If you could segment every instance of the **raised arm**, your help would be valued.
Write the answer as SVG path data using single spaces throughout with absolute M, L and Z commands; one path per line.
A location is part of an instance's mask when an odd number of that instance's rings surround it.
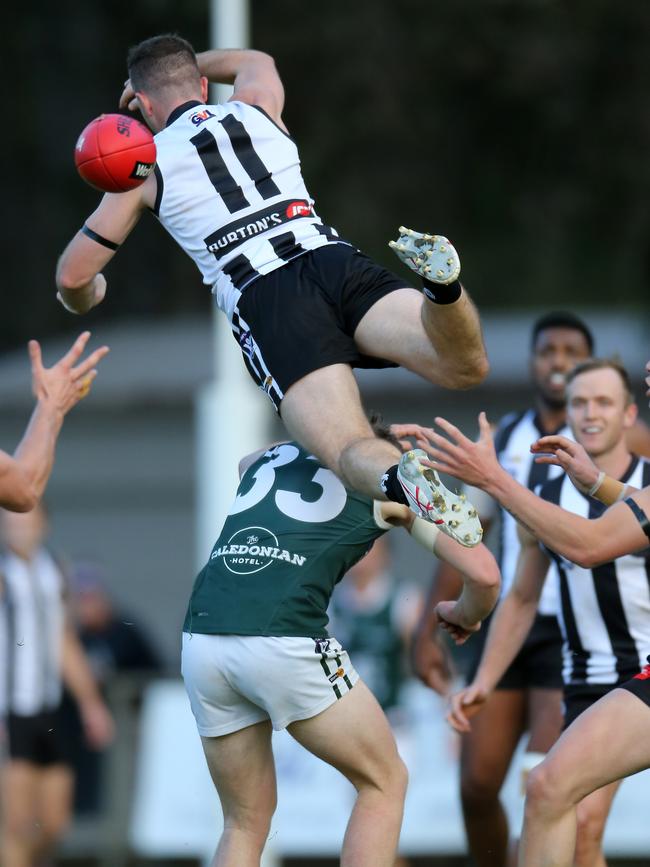
M 532 453 L 536 455 L 535 462 L 560 466 L 565 471 L 576 488 L 582 493 L 595 497 L 605 505 L 610 506 L 632 493 L 638 492 L 638 489 L 608 476 L 596 466 L 582 445 L 560 435 L 549 435 L 536 440 L 530 447 Z
M 519 535 L 521 546 L 515 579 L 509 592 L 498 605 L 492 618 L 486 642 L 474 681 L 451 698 L 448 720 L 458 732 L 467 732 L 470 728 L 469 718 L 480 709 L 520 650 L 533 624 L 549 563 L 548 557 L 544 554 L 535 538 L 520 528 Z
M 67 246 L 58 261 L 56 271 L 57 298 L 68 311 L 79 314 L 85 313 L 102 302 L 106 291 L 106 280 L 101 272 L 136 225 L 145 207 L 152 206 L 155 200 L 156 179 L 153 173 L 142 186 L 127 192 L 104 195 L 98 207 L 89 217 Z
M 490 427 L 484 412 L 479 417 L 481 436 L 477 442 L 473 442 L 463 435 L 459 429 L 443 418 L 437 418 L 436 422 L 448 437 L 429 431 L 427 451 L 432 459 L 431 465 L 441 471 L 481 488 L 492 496 L 522 524 L 550 548 L 570 560 L 586 568 L 612 560 L 624 554 L 641 550 L 649 545 L 650 538 L 644 529 L 644 515 L 650 515 L 650 488 L 646 488 L 624 502 L 615 504 L 599 518 L 591 520 L 575 515 L 539 498 L 532 492 L 515 481 L 498 463 L 494 449 Z
M 197 54 L 197 61 L 200 71 L 210 82 L 217 83 L 231 84 L 235 87 L 231 99 L 259 106 L 265 110 L 277 124 L 282 125 L 281 117 L 284 106 L 284 89 L 273 58 L 264 52 L 253 50 L 234 50 L 211 50 Z
M 273 58 L 264 52 L 250 49 L 212 49 L 195 55 L 200 73 L 211 83 L 234 85 L 234 89 L 231 101 L 235 100 L 258 106 L 265 110 L 273 120 L 285 130 L 281 117 L 284 106 L 284 89 Z M 137 111 L 139 106 L 129 79 L 126 80 L 119 102 L 119 108 Z
M 487 547 L 482 543 L 473 548 L 465 548 L 441 532 L 437 537 L 435 549 L 436 556 L 458 570 L 462 578 L 463 586 L 459 599 L 453 601 L 440 601 L 435 609 L 442 628 L 447 629 L 458 643 L 463 643 L 469 635 L 480 627 L 481 622 L 494 608 L 498 600 L 501 583 L 500 571 L 495 559 Z
M 80 400 L 87 395 L 96 373 L 95 367 L 108 351 L 107 347 L 98 348 L 84 360 L 80 360 L 91 333 L 85 331 L 75 342 L 69 351 L 59 362 L 49 369 L 43 367 L 40 346 L 34 339 L 28 343 L 32 369 L 32 386 L 37 402 L 24 435 L 13 456 L 0 451 L 0 506 L 13 511 L 23 512 L 31 510 L 41 498 L 53 466 L 56 444 L 65 415 Z

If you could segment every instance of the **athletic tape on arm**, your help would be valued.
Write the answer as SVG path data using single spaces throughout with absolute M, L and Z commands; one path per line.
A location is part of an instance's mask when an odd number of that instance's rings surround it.
M 412 538 L 416 540 L 420 545 L 430 552 L 435 553 L 435 547 L 440 531 L 433 523 L 424 520 L 420 518 L 416 517 L 410 531 Z

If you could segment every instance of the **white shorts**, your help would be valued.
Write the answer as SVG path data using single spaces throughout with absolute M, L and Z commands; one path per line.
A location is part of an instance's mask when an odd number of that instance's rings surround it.
M 334 638 L 279 637 L 193 634 L 183 633 L 181 670 L 200 736 L 208 737 L 225 735 L 270 718 L 274 729 L 281 730 L 294 721 L 312 717 L 324 710 L 352 689 L 358 678 L 347 653 Z

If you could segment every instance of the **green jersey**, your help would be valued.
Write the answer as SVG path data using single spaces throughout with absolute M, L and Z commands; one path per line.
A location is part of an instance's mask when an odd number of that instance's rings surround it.
M 195 581 L 183 628 L 190 633 L 280 636 L 327 637 L 327 608 L 334 587 L 348 569 L 368 551 L 375 539 L 386 531 L 375 523 L 372 499 L 346 489 L 334 473 L 322 466 L 316 458 L 292 442 L 269 448 L 243 475 L 234 502 L 209 559 Z

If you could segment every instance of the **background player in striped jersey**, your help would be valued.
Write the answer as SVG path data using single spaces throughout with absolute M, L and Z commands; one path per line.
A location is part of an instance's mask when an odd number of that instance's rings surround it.
M 62 690 L 64 682 L 77 705 L 87 741 L 93 749 L 104 748 L 112 738 L 113 722 L 100 694 L 84 652 L 72 625 L 68 609 L 66 580 L 60 564 L 45 546 L 48 524 L 43 507 L 41 503 L 27 514 L 0 513 L 3 549 L 0 558 L 0 711 L 5 728 L 6 750 L 0 773 L 2 792 L 0 861 L 4 867 L 41 867 L 66 830 L 71 816 L 73 788 L 72 754 L 61 714 Z
M 95 367 L 109 350 L 105 347 L 98 348 L 84 360 L 80 361 L 91 332 L 84 332 L 77 339 L 66 355 L 50 368 L 43 367 L 40 345 L 33 339 L 28 344 L 32 373 L 32 389 L 37 402 L 22 440 L 12 456 L 0 449 L 0 507 L 20 512 L 27 511 L 35 506 L 42 496 L 53 466 L 56 444 L 66 414 L 88 393 L 96 372 Z
M 428 451 L 436 468 L 484 489 L 552 551 L 587 569 L 629 553 L 645 551 L 650 541 L 650 487 L 637 490 L 597 470 L 582 447 L 560 436 L 543 437 L 531 446 L 539 460 L 555 462 L 564 468 L 578 489 L 590 493 L 610 508 L 599 518 L 589 519 L 569 512 L 552 503 L 540 499 L 505 473 L 496 459 L 490 427 L 484 412 L 479 415 L 480 439 L 475 444 L 443 417 L 435 420 L 447 436 L 430 431 Z M 575 853 L 577 804 L 589 794 L 617 780 L 650 767 L 650 746 L 647 735 L 650 724 L 650 664 L 638 676 L 615 688 L 584 712 L 565 732 L 543 762 L 532 771 L 528 781 L 525 818 L 520 850 L 520 864 L 524 867 L 570 867 Z M 650 399 L 650 361 L 646 366 L 647 395 Z
M 345 867 L 394 867 L 406 788 L 406 773 L 385 715 L 336 639 L 328 635 L 326 610 L 333 588 L 353 563 L 360 559 L 376 539 L 394 526 L 403 526 L 432 553 L 451 561 L 465 573 L 465 588 L 459 602 L 442 602 L 437 614 L 459 625 L 461 642 L 476 630 L 497 599 L 500 579 L 496 562 L 485 546 L 466 549 L 399 504 L 380 502 L 346 489 L 337 477 L 295 442 L 285 442 L 243 460 L 239 491 L 210 557 L 195 583 L 184 624 L 182 670 L 208 764 L 223 807 L 225 828 L 213 862 L 216 867 L 253 867 L 259 865 L 276 802 L 275 772 L 271 744 L 271 728 L 286 729 L 305 748 L 343 773 L 358 791 L 343 843 L 340 863 Z M 327 792 L 313 792 L 323 803 L 324 822 L 327 816 Z
M 616 686 L 637 675 L 650 651 L 650 549 L 642 557 L 627 555 L 587 571 L 541 548 L 534 536 L 519 527 L 522 547 L 514 583 L 492 618 L 487 641 L 474 681 L 451 699 L 450 723 L 462 734 L 470 730 L 469 717 L 484 706 L 485 701 L 523 643 L 534 616 L 551 559 L 555 559 L 560 577 L 561 621 L 564 640 L 564 728 L 571 724 L 581 713 Z M 650 484 L 650 464 L 630 454 L 624 435 L 632 426 L 637 415 L 627 371 L 617 362 L 595 359 L 581 363 L 567 376 L 567 416 L 574 438 L 585 447 L 600 471 L 638 488 Z M 619 783 L 615 781 L 585 798 L 578 807 L 578 829 L 574 864 L 578 867 L 598 867 L 605 864 L 601 844 L 607 817 Z M 541 486 L 540 497 L 590 519 L 603 513 L 605 505 L 578 492 L 565 474 Z
M 400 454 L 391 444 L 375 437 L 363 410 L 352 368 L 402 365 L 434 383 L 450 388 L 467 388 L 480 383 L 489 370 L 477 311 L 457 278 L 461 266 L 454 248 L 443 238 L 402 233 L 396 253 L 423 278 L 423 294 L 370 260 L 319 219 L 301 175 L 298 151 L 282 121 L 284 90 L 271 56 L 255 51 L 207 51 L 196 56 L 191 46 L 177 36 L 165 35 L 146 40 L 128 52 L 129 79 L 120 101 L 121 107 L 139 108 L 156 135 L 157 168 L 137 190 L 106 196 L 60 256 L 56 278 L 60 299 L 69 310 L 83 314 L 103 300 L 107 284 L 101 272 L 130 233 L 144 210 L 150 210 L 196 263 L 230 321 L 250 374 L 277 407 L 291 435 L 313 452 L 349 486 L 377 498 L 407 502 L 396 476 Z M 207 105 L 208 81 L 234 84 L 234 94 L 226 105 Z M 433 258 L 419 260 L 418 250 Z
M 463 814 L 470 852 L 478 867 L 504 867 L 508 859 L 509 830 L 507 816 L 498 797 L 520 738 L 528 731 L 527 753 L 534 755 L 544 754 L 558 737 L 561 727 L 561 636 L 556 618 L 557 606 L 555 583 L 546 582 L 539 610 L 526 643 L 503 676 L 482 713 L 461 741 L 460 786 Z M 535 464 L 529 450 L 530 442 L 543 433 L 569 433 L 565 418 L 565 377 L 577 362 L 590 356 L 594 340 L 588 327 L 572 313 L 560 311 L 541 316 L 532 326 L 530 366 L 535 406 L 527 411 L 507 414 L 496 427 L 495 446 L 500 461 L 521 483 L 531 488 L 560 471 L 556 468 Z M 452 666 L 430 611 L 439 599 L 455 598 L 460 591 L 459 575 L 449 564 L 440 563 L 433 577 L 428 604 L 424 612 L 413 649 L 414 669 L 422 681 L 442 694 L 447 691 Z M 505 594 L 513 581 L 519 549 L 515 521 L 479 490 L 468 494 L 479 510 L 485 532 L 497 521 L 500 532 L 499 561 Z M 481 651 L 481 646 L 469 648 L 475 655 L 467 676 L 468 682 L 472 680 Z M 476 638 L 483 645 L 485 630 Z
M 461 799 L 470 852 L 479 867 L 504 867 L 508 860 L 508 822 L 499 795 L 520 737 L 528 730 L 529 736 L 523 763 L 524 771 L 542 758 L 558 737 L 561 727 L 561 636 L 557 623 L 557 581 L 549 580 L 544 583 L 536 617 L 526 641 L 502 677 L 484 709 L 461 741 Z M 531 334 L 530 367 L 534 391 L 534 408 L 507 415 L 498 424 L 494 435 L 495 449 L 500 462 L 516 480 L 532 489 L 559 473 L 560 468 L 534 462 L 529 443 L 543 434 L 571 434 L 566 423 L 565 382 L 576 363 L 589 357 L 593 350 L 593 336 L 585 323 L 569 311 L 554 311 L 535 321 Z M 424 614 L 413 650 L 414 667 L 423 682 L 440 692 L 447 690 L 451 666 L 434 622 Z M 520 549 L 515 519 L 479 490 L 468 493 L 478 509 L 485 531 L 497 520 L 500 533 L 499 556 L 504 594 L 512 584 Z M 458 575 L 446 564 L 441 564 L 433 578 L 427 610 L 439 599 L 453 598 L 459 591 Z M 625 432 L 629 448 L 650 455 L 650 430 L 639 421 Z M 474 678 L 485 631 L 478 636 L 475 659 L 467 674 L 468 683 Z

